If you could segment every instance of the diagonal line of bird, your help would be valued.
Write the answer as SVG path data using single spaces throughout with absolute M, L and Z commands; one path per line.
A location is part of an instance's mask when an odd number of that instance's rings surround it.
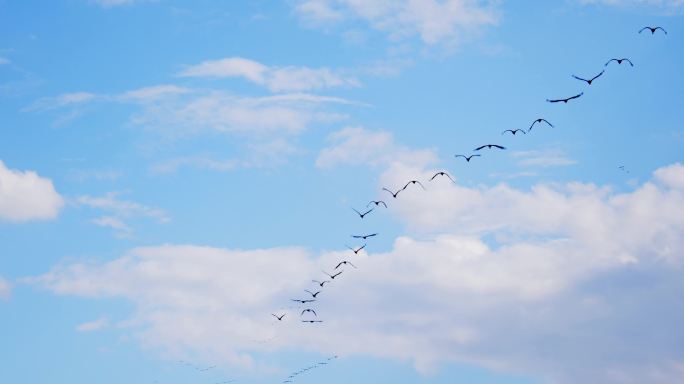
M 356 269 L 357 267 L 348 260 L 340 260 L 334 268 L 335 273 L 322 272 L 330 279 L 316 280 L 311 280 L 317 287 L 323 289 L 325 285 L 331 283 L 343 273 L 344 269 L 337 271 L 342 266 L 350 266 Z M 633 67 L 633 62 L 628 58 L 611 58 L 605 63 L 601 72 L 590 78 L 585 78 L 574 75 L 570 75 L 575 79 L 586 83 L 590 86 L 605 73 L 610 64 L 614 62 L 618 65 L 626 63 Z M 497 144 L 484 144 L 472 150 L 477 153 L 468 155 L 456 153 L 455 158 L 462 158 L 469 164 L 474 157 L 481 157 L 484 150 L 507 150 L 504 146 Z M 533 120 L 527 131 L 521 128 L 503 130 L 502 135 L 509 133 L 514 137 L 518 133 L 525 135 L 530 134 L 535 126 L 542 124 L 551 128 L 556 127 L 544 117 Z M 318 319 L 318 315 L 313 308 L 302 308 L 299 322 L 309 324 L 323 323 L 325 321 Z M 362 219 L 381 206 L 388 209 L 387 201 L 379 200 L 371 200 L 366 206 L 367 210 L 362 212 L 352 207 L 353 211 Z M 423 190 L 427 190 L 419 180 L 410 180 L 400 188 L 395 190 L 383 186 L 382 191 L 388 192 L 396 200 L 399 194 L 411 186 L 418 186 Z M 291 383 L 299 375 L 324 364 L 338 356 L 334 356 L 326 361 L 306 368 L 290 375 L 283 383 Z M 323 290 L 310 291 L 304 290 L 313 298 L 309 299 L 290 299 L 293 301 L 304 305 L 316 302 L 318 296 Z M 584 91 L 569 97 L 545 100 L 550 103 L 561 103 L 566 104 L 572 100 L 578 99 L 584 95 Z M 439 177 L 445 177 L 455 183 L 454 179 L 447 171 L 438 171 L 427 181 L 431 182 Z M 664 34 L 668 33 L 661 27 L 651 27 L 646 26 L 637 32 L 640 33 L 647 29 L 653 35 L 660 29 Z M 361 235 L 352 235 L 352 238 L 365 240 L 380 235 L 377 233 Z M 366 243 L 357 248 L 346 245 L 346 247 L 356 255 L 367 247 Z M 283 321 L 286 314 L 270 314 L 279 321 Z M 624 170 L 624 165 L 619 168 Z

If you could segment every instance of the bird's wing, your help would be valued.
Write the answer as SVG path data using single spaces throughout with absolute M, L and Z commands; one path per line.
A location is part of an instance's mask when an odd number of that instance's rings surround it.
M 374 208 L 371 208 L 371 209 L 367 211 L 364 213 L 363 214 L 364 216 L 369 213 L 373 211 Z
M 571 97 L 569 98 L 568 99 L 568 100 L 573 99 L 575 99 L 581 97 L 583 94 L 583 92 L 579 94 Z
M 355 265 L 350 262 L 347 261 L 347 264 L 351 265 L 353 268 L 357 268 Z
M 426 190 L 425 189 L 425 188 L 423 184 L 419 181 L 416 180 L 415 183 L 416 183 L 422 187 L 422 189 Z
M 454 154 L 455 158 L 462 157 L 466 159 L 467 159 L 469 158 L 464 155 L 455 155 Z
M 659 29 L 662 30 L 666 35 L 667 33 L 667 32 L 664 28 L 660 27 L 656 27 L 655 30 Z
M 510 129 L 506 129 L 508 130 L 504 130 L 502 133 L 502 135 L 506 133 L 506 132 L 510 132 L 514 134 L 514 131 Z
M 558 99 L 553 100 L 549 99 L 546 99 L 546 101 L 552 103 L 556 103 L 562 101 L 564 100 Z
M 334 268 L 337 269 L 343 264 L 345 263 L 343 262 L 342 262 L 338 263 L 338 265 Z
M 354 208 L 352 206 L 352 208 L 357 214 L 362 215 L 361 212 L 360 212 Z
M 604 67 L 609 65 L 609 63 L 611 63 L 613 61 L 617 61 L 619 60 L 614 58 L 612 59 L 611 59 L 607 62 L 606 63 L 604 66 Z
M 522 129 L 516 129 L 516 131 L 520 131 L 524 134 L 526 134 L 526 132 Z
M 430 178 L 429 181 L 431 181 L 436 177 L 441 174 L 439 172 L 437 173 Z
M 573 73 L 572 77 L 579 80 L 583 81 L 588 82 L 589 80 L 575 76 Z
M 357 252 L 365 248 L 367 244 L 364 244 L 364 245 L 360 247 L 357 251 Z
M 503 150 L 504 148 L 505 150 L 505 147 L 498 145 L 492 145 L 492 146 Z
M 602 70 L 600 73 L 592 78 L 592 81 L 603 75 L 603 74 L 605 71 L 606 70 Z
M 379 203 L 382 203 L 385 207 L 386 209 L 387 207 L 387 206 L 385 202 L 383 201 L 379 201 Z
M 630 59 L 626 58 L 622 60 L 624 60 L 627 61 L 630 65 L 631 66 L 633 67 L 634 65 L 631 61 Z
M 650 29 L 649 27 L 646 27 L 642 28 L 639 32 L 640 34 L 643 30 Z
M 487 145 L 483 145 L 479 147 L 478 147 L 475 149 L 473 150 L 478 151 L 486 147 L 487 147 Z
M 549 126 L 554 127 L 552 124 L 545 119 L 542 119 L 542 121 L 546 122 Z
M 393 195 L 395 195 L 394 192 L 393 192 L 390 190 L 384 187 L 381 189 L 384 190 L 388 192 Z

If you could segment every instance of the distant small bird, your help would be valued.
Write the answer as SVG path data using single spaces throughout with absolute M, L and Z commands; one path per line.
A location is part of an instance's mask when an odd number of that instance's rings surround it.
M 625 166 L 623 165 L 619 166 L 618 168 L 627 173 L 630 173 L 629 170 L 625 169 Z
M 483 145 L 479 147 L 474 149 L 474 151 L 478 151 L 483 149 L 484 148 L 489 148 L 489 149 L 493 148 L 497 148 L 502 150 L 507 149 L 504 147 L 499 145 L 491 144 L 486 144 L 488 145 Z
M 553 103 L 562 102 L 567 103 L 569 100 L 576 99 L 582 96 L 583 94 L 583 92 L 581 92 L 581 93 L 571 97 L 563 99 L 552 99 L 554 100 L 547 99 L 547 102 Z
M 482 156 L 479 154 L 475 154 L 468 156 L 457 154 L 459 155 L 455 155 L 456 158 L 461 157 L 463 157 L 468 163 L 474 157 L 478 157 Z
M 324 321 L 320 320 L 301 320 L 302 322 L 307 323 L 321 323 Z
M 455 183 L 454 179 L 447 173 L 443 171 L 441 171 L 436 173 L 430 178 L 430 182 L 438 176 L 445 176 L 451 180 L 451 181 Z
M 528 134 L 529 133 L 535 124 L 539 123 L 544 122 L 549 125 L 549 126 L 553 128 L 554 126 L 549 122 L 545 119 L 543 118 L 539 118 L 535 120 L 534 120 L 530 126 L 528 130 Z
M 364 244 L 364 245 L 357 249 L 351 248 L 353 247 L 346 246 L 347 248 L 351 250 L 356 254 L 366 247 L 366 244 Z
M 618 64 L 622 64 L 623 61 L 625 61 L 629 63 L 632 67 L 634 66 L 632 62 L 627 58 L 620 58 L 622 59 L 612 58 L 614 59 L 610 59 L 604 66 L 605 67 L 607 67 L 610 63 L 614 61 L 618 63 Z
M 333 275 L 330 274 L 324 271 L 322 272 L 324 273 L 328 276 L 333 280 L 336 279 L 334 278 L 338 276 L 344 271 L 341 271 Z
M 330 281 L 324 280 L 325 281 L 312 280 L 312 282 L 316 283 L 321 287 L 323 287 L 325 283 L 330 283 Z
M 271 315 L 275 317 L 276 317 L 278 321 L 282 321 L 283 317 L 287 314 L 283 314 L 279 316 L 274 314 Z
M 593 81 L 602 76 L 605 71 L 603 69 L 599 74 L 590 79 L 586 79 L 579 77 L 575 75 L 572 75 L 572 77 L 578 80 L 580 80 L 588 83 L 588 85 L 591 85 Z
M 302 304 L 310 303 L 311 302 L 315 302 L 316 300 L 307 299 L 303 300 L 297 299 L 290 299 L 293 301 L 298 302 Z
M 215 364 L 214 366 L 212 366 L 205 368 L 197 368 L 198 371 L 203 372 L 210 370 L 214 368 L 216 368 Z
M 318 291 L 314 293 L 308 290 L 306 290 L 304 291 L 312 295 L 313 298 L 316 298 L 318 294 L 322 293 L 320 292 L 322 291 Z
M 364 235 L 352 235 L 353 238 L 360 238 L 365 240 L 370 237 L 373 237 L 378 235 L 378 233 L 372 233 L 374 234 Z
M 640 33 L 647 29 L 651 31 L 652 35 L 653 34 L 659 29 L 662 30 L 666 35 L 667 33 L 667 31 L 661 27 L 660 26 L 654 27 L 648 27 L 648 26 L 643 28 L 638 32 Z
M 521 133 L 526 134 L 526 132 L 522 129 L 514 129 L 516 130 L 507 129 L 502 132 L 502 135 L 506 133 L 506 132 L 510 132 L 515 136 L 517 132 L 523 132 Z
M 425 189 L 425 187 L 417 180 L 412 180 L 408 182 L 407 182 L 405 186 L 401 189 L 404 190 L 411 184 L 418 184 L 424 191 Z
M 316 312 L 312 309 L 308 308 L 302 311 L 300 316 L 304 314 L 305 313 L 309 312 L 315 314 L 313 315 L 317 316 Z
M 383 187 L 382 189 L 390 193 L 391 195 L 392 193 L 393 198 L 396 198 L 397 196 L 403 189 L 399 189 L 396 193 L 391 191 L 391 190 L 388 189 Z
M 374 208 L 372 208 L 369 210 L 363 213 L 360 212 L 354 208 L 352 208 L 360 217 L 362 219 L 368 214 L 374 210 Z
M 386 209 L 387 207 L 387 206 L 385 202 L 383 201 L 370 201 L 367 206 L 367 207 L 372 204 L 376 204 L 374 205 L 377 206 L 380 204 L 382 204 Z
M 350 265 L 354 268 L 357 269 L 357 267 L 355 265 L 348 261 L 343 261 L 339 263 L 338 264 L 338 265 L 334 268 L 337 269 L 342 265 Z

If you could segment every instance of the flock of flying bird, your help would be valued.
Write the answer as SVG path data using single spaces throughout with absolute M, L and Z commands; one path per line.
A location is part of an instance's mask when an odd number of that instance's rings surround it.
M 311 280 L 317 289 L 304 291 L 311 296 L 304 299 L 290 299 L 294 302 L 304 305 L 298 313 L 300 322 L 311 324 L 324 322 L 318 318 L 318 314 L 312 306 L 317 300 L 325 285 L 331 283 L 344 272 L 343 266 L 350 266 L 356 269 L 357 267 L 348 260 L 340 260 L 331 273 L 321 271 L 329 279 Z M 616 65 L 628 64 L 631 68 L 635 66 L 629 58 L 612 58 L 605 63 L 601 72 L 590 78 L 584 78 L 573 74 L 572 78 L 584 82 L 589 86 L 602 76 L 611 64 Z M 473 149 L 474 154 L 456 154 L 454 158 L 463 158 L 468 164 L 473 158 L 482 156 L 480 151 L 486 150 L 506 150 L 504 146 L 497 144 L 485 144 Z M 530 133 L 538 123 L 553 128 L 553 124 L 544 118 L 536 118 L 526 130 L 521 128 L 504 130 L 501 135 L 509 134 L 515 136 L 519 133 L 525 135 Z M 398 189 L 391 189 L 383 186 L 382 191 L 387 192 L 395 200 L 401 192 L 416 186 L 426 191 L 425 186 L 418 180 L 410 180 Z M 352 207 L 352 209 L 362 220 L 377 208 L 381 207 L 388 208 L 387 203 L 383 200 L 371 200 L 362 211 Z M 584 95 L 583 91 L 575 95 L 565 98 L 549 99 L 545 100 L 550 103 L 567 103 Z M 291 375 L 282 382 L 291 384 L 296 376 L 318 366 L 314 365 Z M 445 177 L 455 183 L 454 179 L 445 171 L 439 171 L 428 180 L 432 181 L 439 177 Z M 345 246 L 356 256 L 368 245 L 364 243 L 358 247 Z M 666 34 L 666 30 L 661 27 L 647 27 L 642 28 L 639 32 L 648 31 L 654 34 L 659 30 Z M 378 232 L 365 235 L 352 235 L 352 238 L 364 240 L 378 235 Z M 287 313 L 272 313 L 271 315 L 278 321 L 283 321 Z M 621 171 L 630 172 L 620 165 Z

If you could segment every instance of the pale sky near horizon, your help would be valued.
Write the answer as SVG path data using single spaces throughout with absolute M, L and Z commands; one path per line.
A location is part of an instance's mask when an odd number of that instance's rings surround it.
M 680 0 L 572 0 L 519 2 L 464 0 L 252 0 L 239 2 L 152 0 L 64 0 L 47 2 L 0 0 L 0 379 L 0 383 L 320 383 L 544 384 L 549 383 L 672 383 L 684 376 L 684 313 L 681 296 L 684 285 L 684 49 L 684 3 Z M 340 270 L 342 274 L 321 288 L 312 281 Z M 426 189 L 410 184 L 394 198 L 382 188 L 399 190 L 410 180 L 419 180 Z M 312 297 L 304 290 L 321 291 L 314 302 L 303 306 L 291 300 Z M 500 144 L 507 149 L 472 150 L 483 144 Z M 637 33 L 645 26 L 663 26 L 663 31 Z M 565 104 L 545 101 L 583 94 Z M 604 71 L 591 85 L 571 77 L 591 78 Z M 513 136 L 503 130 L 519 128 L 529 132 Z M 609 62 L 611 58 L 628 58 L 635 64 Z M 469 162 L 453 156 L 480 153 Z M 388 207 L 366 205 L 372 200 L 384 200 Z M 351 208 L 362 211 L 375 209 L 362 219 Z M 379 233 L 363 241 L 351 235 Z M 534 124 L 541 117 L 554 125 Z M 357 254 L 347 249 L 367 245 Z

